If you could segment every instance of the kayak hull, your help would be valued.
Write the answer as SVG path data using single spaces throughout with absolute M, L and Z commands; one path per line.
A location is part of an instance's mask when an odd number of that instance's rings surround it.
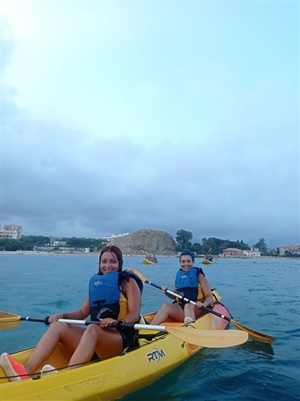
M 142 264 L 155 264 L 155 262 L 153 262 L 147 259 L 143 259 L 142 262 Z
M 210 264 L 213 262 L 209 260 L 204 258 L 204 260 L 203 258 L 201 263 L 204 264 Z
M 140 389 L 154 382 L 202 349 L 201 347 L 186 343 L 176 337 L 166 333 L 157 333 L 149 338 L 149 331 L 144 330 L 140 333 L 139 348 L 126 353 L 103 361 L 94 361 L 81 367 L 73 369 L 66 369 L 70 355 L 66 355 L 62 347 L 58 346 L 54 353 L 43 364 L 49 363 L 59 370 L 58 374 L 46 375 L 39 379 L 14 382 L 8 382 L 3 371 L 0 366 L 0 400 L 5 401 L 61 400 L 68 401 L 84 400 L 111 401 Z M 229 321 L 208 313 L 192 324 L 195 328 L 206 330 L 221 330 L 227 327 Z M 33 350 L 32 348 L 11 355 L 22 364 L 26 362 Z M 228 310 L 222 304 L 216 304 L 214 308 L 218 312 L 230 317 Z M 154 314 L 144 315 L 149 323 Z M 182 326 L 182 323 L 171 323 L 175 325 Z

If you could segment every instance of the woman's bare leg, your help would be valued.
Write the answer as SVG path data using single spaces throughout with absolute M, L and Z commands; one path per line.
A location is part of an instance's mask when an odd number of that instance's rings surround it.
M 195 306 L 193 304 L 187 303 L 186 305 L 185 303 L 184 310 L 184 318 L 189 317 L 194 321 L 196 319 L 195 312 Z
M 87 362 L 92 358 L 95 351 L 99 357 L 99 358 L 104 359 L 119 354 L 123 351 L 123 341 L 122 337 L 120 333 L 114 329 L 106 328 L 102 328 L 97 325 L 89 325 L 82 336 L 80 342 L 70 360 L 69 366 Z
M 184 308 L 184 318 L 189 317 L 193 319 L 191 320 L 195 320 L 207 313 L 206 311 L 200 308 L 196 308 L 195 305 L 188 303 L 187 303 Z
M 59 342 L 60 342 L 69 349 L 73 352 L 76 348 L 80 341 L 82 335 L 84 331 L 84 329 L 80 327 L 60 322 L 53 322 L 46 333 L 41 338 L 31 356 L 27 362 L 24 366 L 27 373 L 31 373 L 35 372 L 37 368 L 46 358 L 50 356 L 55 349 Z
M 165 321 L 169 318 L 175 321 L 183 322 L 184 314 L 182 308 L 178 305 L 176 304 L 164 303 L 160 309 L 156 314 L 154 318 L 151 322 L 151 324 L 155 325 L 159 325 L 161 323 Z

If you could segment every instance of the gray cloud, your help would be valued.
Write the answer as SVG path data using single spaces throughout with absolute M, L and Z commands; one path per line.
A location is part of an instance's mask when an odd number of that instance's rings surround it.
M 142 228 L 162 229 L 174 235 L 181 228 L 191 231 L 198 238 L 213 236 L 220 238 L 241 239 L 252 244 L 262 237 L 276 246 L 287 242 L 294 242 L 298 239 L 297 204 L 297 156 L 296 141 L 290 135 L 290 142 L 278 147 L 276 136 L 271 143 L 267 141 L 261 150 L 262 141 L 257 136 L 253 147 L 251 147 L 251 137 L 234 135 L 218 141 L 206 142 L 206 149 L 200 141 L 193 146 L 182 143 L 145 147 L 128 139 L 110 140 L 99 137 L 93 138 L 86 133 L 75 131 L 58 123 L 36 120 L 31 117 L 12 113 L 6 118 L 2 127 L 2 222 L 22 224 L 26 234 L 100 237 L 104 235 L 132 231 Z
M 97 135 L 84 130 L 77 130 L 52 118 L 40 118 L 16 104 L 18 89 L 3 84 L 1 110 L 1 223 L 23 224 L 25 234 L 99 237 L 146 228 L 165 230 L 175 236 L 178 229 L 190 230 L 196 238 L 211 237 L 245 241 L 251 245 L 263 236 L 269 246 L 278 246 L 287 243 L 299 243 L 299 159 L 297 103 L 296 91 L 280 86 L 280 72 L 273 71 L 273 78 L 263 80 L 252 90 L 241 90 L 233 95 L 228 84 L 219 89 L 224 77 L 213 87 L 207 88 L 212 103 L 218 96 L 220 114 L 211 116 L 211 132 L 204 132 L 201 122 L 207 112 L 203 98 L 195 101 L 193 113 L 187 108 L 183 110 L 184 102 L 176 106 L 180 111 L 169 109 L 163 122 L 167 128 L 176 130 L 174 137 L 163 135 L 160 140 L 152 143 L 143 139 L 143 135 L 155 134 L 156 124 L 142 125 L 140 141 L 130 139 L 131 121 L 127 121 L 126 130 L 128 136 L 121 134 L 111 139 L 100 127 Z M 2 71 L 7 67 L 14 50 L 14 41 L 5 41 Z M 184 112 L 197 115 L 197 124 L 187 126 L 194 131 L 193 140 L 185 130 Z M 187 90 L 197 90 L 197 82 L 191 73 L 187 82 Z M 155 99 L 160 98 L 155 85 L 151 93 Z M 277 87 L 273 86 L 275 78 L 279 83 Z M 291 77 L 298 77 L 296 70 Z

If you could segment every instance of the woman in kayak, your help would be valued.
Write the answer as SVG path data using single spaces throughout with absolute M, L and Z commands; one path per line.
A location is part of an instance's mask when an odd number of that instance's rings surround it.
M 175 301 L 172 304 L 168 303 L 164 303 L 150 323 L 154 325 L 157 325 L 165 321 L 169 318 L 175 321 L 183 322 L 186 324 L 191 322 L 200 317 L 203 313 L 202 306 L 209 307 L 215 300 L 211 290 L 210 285 L 202 269 L 200 268 L 194 267 L 194 253 L 188 249 L 185 249 L 181 254 L 179 260 L 180 266 L 175 279 L 175 287 L 173 292 L 192 301 L 196 302 L 196 305 L 184 301 L 166 292 L 167 288 L 162 286 L 163 293 Z
M 99 259 L 99 272 L 91 277 L 89 284 L 89 292 L 80 308 L 72 312 L 56 314 L 49 317 L 50 327 L 40 340 L 28 361 L 23 365 L 16 361 L 7 353 L 1 354 L 0 363 L 7 376 L 16 376 L 9 379 L 13 381 L 29 379 L 43 361 L 48 358 L 60 342 L 68 355 L 72 355 L 67 366 L 74 367 L 89 361 L 95 355 L 102 360 L 119 354 L 126 349 L 136 346 L 139 333 L 133 328 L 122 329 L 121 325 L 115 328 L 110 326 L 119 322 L 136 324 L 140 318 L 142 283 L 138 276 L 122 270 L 123 259 L 121 250 L 115 246 L 107 246 L 101 251 Z M 99 320 L 99 324 L 91 324 L 84 328 L 79 326 L 57 321 L 61 319 L 76 319 L 81 320 L 87 318 L 90 314 L 92 320 Z M 42 370 L 46 371 L 56 369 L 47 364 Z

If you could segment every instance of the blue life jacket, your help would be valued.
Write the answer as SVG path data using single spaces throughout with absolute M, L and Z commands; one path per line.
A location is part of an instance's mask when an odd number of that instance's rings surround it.
M 122 291 L 121 285 L 122 281 L 126 279 L 129 280 L 130 277 L 135 279 L 142 293 L 143 286 L 142 282 L 138 276 L 131 272 L 123 271 L 125 272 L 112 272 L 104 275 L 94 274 L 91 278 L 89 284 L 89 304 L 91 312 L 91 319 L 94 320 L 110 317 L 114 319 L 119 320 L 126 316 L 128 312 L 127 300 Z
M 203 296 L 200 283 L 199 284 L 198 277 L 199 273 L 205 275 L 202 268 L 194 267 L 187 271 L 179 269 L 176 275 L 175 282 L 175 287 L 179 295 L 184 297 L 195 302 L 197 300 L 202 300 Z M 178 300 L 180 303 L 185 301 Z

